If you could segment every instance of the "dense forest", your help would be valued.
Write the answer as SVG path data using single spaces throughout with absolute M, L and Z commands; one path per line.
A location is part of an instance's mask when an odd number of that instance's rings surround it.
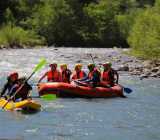
M 134 54 L 145 57 L 152 58 L 160 58 L 160 0 L 0 0 L 0 47 L 12 47 L 10 48 L 19 47 L 29 47 L 46 45 L 63 46 L 68 46 L 93 47 L 131 47 Z

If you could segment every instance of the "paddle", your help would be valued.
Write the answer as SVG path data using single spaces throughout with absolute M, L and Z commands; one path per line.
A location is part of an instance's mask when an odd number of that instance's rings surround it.
M 45 100 L 50 101 L 57 99 L 57 98 L 56 94 L 45 94 L 47 95 L 35 96 L 30 96 L 30 98 L 40 98 Z
M 127 87 L 122 86 L 125 93 L 126 92 L 128 94 L 130 94 L 133 90 Z
M 92 60 L 93 64 L 95 64 L 94 59 L 91 53 L 89 53 L 90 56 Z
M 10 100 L 12 100 L 15 96 L 23 87 L 28 80 L 39 70 L 46 64 L 46 59 L 42 58 L 44 59 L 41 59 L 41 60 L 37 66 L 36 66 L 31 74 L 24 82 L 16 91 L 7 101 L 2 108 L 3 110 L 7 104 L 8 104 Z
M 45 99 L 43 100 L 51 101 L 57 99 L 57 98 L 56 94 L 48 94 L 40 96 L 40 98 Z

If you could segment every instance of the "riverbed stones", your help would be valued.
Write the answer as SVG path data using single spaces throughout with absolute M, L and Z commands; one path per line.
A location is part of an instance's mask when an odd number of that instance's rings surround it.
M 125 65 L 121 65 L 118 69 L 118 71 L 129 71 L 129 67 L 126 63 Z

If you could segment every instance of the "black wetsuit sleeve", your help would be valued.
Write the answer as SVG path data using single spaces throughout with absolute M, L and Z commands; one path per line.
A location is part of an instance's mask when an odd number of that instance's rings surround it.
M 0 94 L 0 97 L 4 95 L 9 86 L 8 81 L 4 86 Z

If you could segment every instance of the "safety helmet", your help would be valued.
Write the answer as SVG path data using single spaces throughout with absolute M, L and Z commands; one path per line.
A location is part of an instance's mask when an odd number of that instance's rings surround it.
M 82 69 L 82 64 L 79 63 L 75 65 L 75 69 L 78 69 L 76 68 L 81 69 Z
M 10 73 L 8 77 L 11 78 L 18 79 L 18 73 L 17 72 L 13 72 L 11 73 Z
M 51 67 L 57 67 L 57 63 L 52 63 L 48 66 Z
M 67 69 L 67 64 L 63 63 L 65 64 L 61 64 L 60 67 Z
M 107 61 L 108 62 L 103 63 L 104 68 L 105 67 L 107 66 L 111 67 L 112 65 L 112 63 Z
M 95 66 L 95 64 L 91 63 L 89 64 L 88 65 L 89 70 L 90 68 L 94 68 Z

